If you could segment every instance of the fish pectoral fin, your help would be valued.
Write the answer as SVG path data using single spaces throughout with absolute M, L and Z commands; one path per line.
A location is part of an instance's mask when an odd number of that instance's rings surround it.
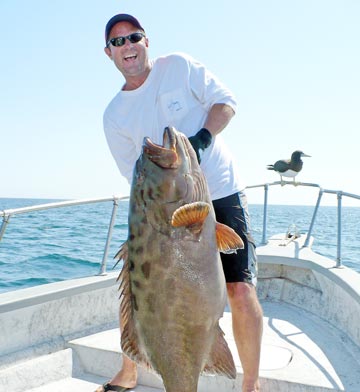
M 228 254 L 231 253 L 235 253 L 237 249 L 244 249 L 244 244 L 242 240 L 238 234 L 234 230 L 228 226 L 217 222 L 216 225 L 216 235 L 217 245 L 220 252 Z
M 236 369 L 232 355 L 230 350 L 224 337 L 224 334 L 219 325 L 218 327 L 218 333 L 216 337 L 209 356 L 203 371 L 204 374 L 221 375 L 225 376 L 231 379 L 236 379 Z
M 171 223 L 172 227 L 185 227 L 190 230 L 194 232 L 200 232 L 207 217 L 209 213 L 210 209 L 210 205 L 205 202 L 193 202 L 180 207 L 173 213 Z

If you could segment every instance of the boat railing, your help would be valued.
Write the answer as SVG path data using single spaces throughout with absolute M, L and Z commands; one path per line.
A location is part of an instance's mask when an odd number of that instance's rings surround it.
M 0 242 L 1 242 L 8 224 L 12 216 L 38 211 L 42 211 L 56 208 L 60 208 L 84 205 L 98 203 L 113 202 L 113 206 L 104 248 L 102 259 L 98 275 L 104 275 L 106 272 L 106 267 L 113 231 L 115 224 L 118 206 L 118 202 L 122 200 L 128 200 L 130 196 L 115 196 L 107 198 L 99 198 L 75 200 L 64 201 L 41 204 L 25 207 L 0 211 L 0 217 L 2 217 L 2 223 L 0 229 Z
M 304 244 L 304 248 L 309 246 L 312 233 L 322 198 L 324 194 L 332 194 L 337 196 L 337 246 L 336 267 L 342 267 L 341 246 L 342 224 L 342 201 L 343 197 L 360 200 L 360 196 L 355 194 L 350 193 L 339 190 L 324 189 L 319 184 L 288 181 L 274 181 L 276 182 L 247 186 L 246 189 L 260 188 L 264 188 L 263 217 L 262 244 L 265 245 L 267 242 L 267 222 L 268 200 L 269 188 L 273 186 L 283 186 L 287 185 L 319 188 L 319 191 L 317 201 L 313 212 L 311 221 Z
M 261 244 L 267 244 L 267 226 L 268 196 L 270 187 L 290 185 L 319 188 L 317 201 L 313 212 L 311 222 L 307 234 L 304 246 L 308 247 L 322 198 L 323 194 L 333 194 L 337 196 L 337 249 L 336 266 L 340 268 L 342 264 L 341 253 L 342 212 L 342 198 L 345 197 L 360 200 L 360 196 L 355 194 L 350 193 L 337 190 L 324 189 L 320 185 L 312 183 L 295 182 L 289 181 L 278 181 L 274 182 L 248 186 L 246 189 L 264 188 L 263 217 L 262 239 Z M 0 229 L 0 243 L 4 235 L 7 226 L 12 216 L 38 211 L 48 210 L 48 209 L 68 207 L 96 203 L 113 202 L 113 206 L 101 263 L 98 275 L 105 275 L 107 262 L 118 206 L 118 202 L 122 200 L 128 200 L 130 196 L 115 196 L 107 198 L 99 198 L 63 201 L 36 205 L 0 211 L 0 217 L 2 217 L 2 221 Z

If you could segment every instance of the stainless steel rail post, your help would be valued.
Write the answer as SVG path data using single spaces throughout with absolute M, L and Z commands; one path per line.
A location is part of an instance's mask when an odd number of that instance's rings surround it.
M 323 193 L 324 192 L 322 188 L 320 188 L 317 201 L 313 214 L 309 229 L 307 235 L 304 245 L 304 247 L 308 247 L 309 245 L 310 240 L 313 228 L 316 218 L 317 214 L 320 204 Z
M 114 199 L 113 202 L 113 206 L 111 218 L 109 225 L 109 227 L 105 246 L 104 250 L 103 257 L 98 275 L 105 275 L 106 273 L 106 267 L 109 250 L 111 240 L 117 212 L 118 206 L 118 200 Z
M 10 215 L 4 215 L 3 218 L 2 224 L 0 230 L 0 241 L 1 241 L 5 232 L 5 231 L 10 219 Z
M 267 215 L 268 197 L 268 192 L 269 186 L 270 185 L 266 184 L 264 186 L 264 200 L 263 219 L 263 228 L 262 239 L 262 243 L 264 246 L 267 242 L 267 238 L 266 240 L 267 234 L 266 235 L 267 229 Z
M 342 228 L 342 193 L 340 190 L 337 194 L 338 205 L 337 208 L 337 250 L 336 267 L 338 268 L 342 266 L 341 253 L 341 240 L 342 234 L 341 236 Z

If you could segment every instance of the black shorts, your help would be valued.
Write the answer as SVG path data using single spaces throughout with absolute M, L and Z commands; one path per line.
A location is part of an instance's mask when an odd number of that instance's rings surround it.
M 255 244 L 250 232 L 250 222 L 246 196 L 244 192 L 240 192 L 224 198 L 214 200 L 213 204 L 217 221 L 231 227 L 242 239 L 244 243 L 244 249 L 237 250 L 237 252 L 229 254 L 220 253 L 224 271 L 226 282 L 245 282 L 256 286 L 257 278 L 257 259 L 255 249 Z

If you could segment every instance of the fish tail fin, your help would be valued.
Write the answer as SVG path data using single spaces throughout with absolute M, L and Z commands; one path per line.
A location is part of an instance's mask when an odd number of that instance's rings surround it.
M 230 350 L 224 337 L 224 334 L 219 325 L 218 326 L 218 333 L 216 337 L 213 345 L 209 357 L 203 370 L 203 373 L 207 374 L 218 375 L 222 375 L 227 377 L 231 379 L 235 379 L 237 374 L 236 369 L 232 355 Z
M 217 245 L 220 252 L 225 253 L 235 253 L 237 249 L 244 249 L 244 244 L 242 240 L 238 234 L 234 230 L 228 226 L 218 222 L 216 224 L 216 235 Z

